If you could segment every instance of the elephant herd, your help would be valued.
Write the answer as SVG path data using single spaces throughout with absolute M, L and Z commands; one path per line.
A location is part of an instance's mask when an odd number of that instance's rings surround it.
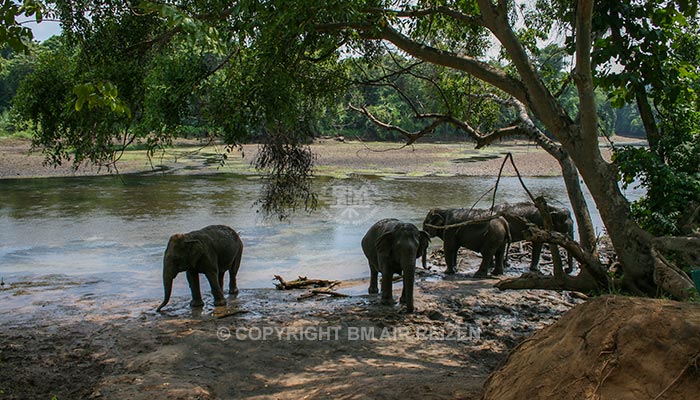
M 474 277 L 486 277 L 493 264 L 493 275 L 503 274 L 507 247 L 512 242 L 522 241 L 530 223 L 542 228 L 544 224 L 541 214 L 532 203 L 499 204 L 493 211 L 474 209 L 431 209 L 423 221 L 423 230 L 419 230 L 415 225 L 390 218 L 377 221 L 362 238 L 361 245 L 370 267 L 370 282 L 368 291 L 371 295 L 378 293 L 378 275 L 382 273 L 381 288 L 381 304 L 393 305 L 392 286 L 393 274 L 403 275 L 403 289 L 400 302 L 405 304 L 407 312 L 414 312 L 413 289 L 415 278 L 415 259 L 422 258 L 422 266 L 426 269 L 428 247 L 432 237 L 442 238 L 447 274 L 456 272 L 458 249 L 463 247 L 482 254 L 482 262 Z M 169 302 L 173 280 L 179 272 L 186 272 L 192 296 L 191 307 L 203 306 L 198 273 L 204 274 L 209 282 L 216 306 L 225 305 L 226 301 L 223 292 L 225 271 L 230 273 L 229 294 L 237 295 L 236 275 L 240 266 L 243 244 L 239 236 L 232 228 L 222 225 L 212 225 L 191 233 L 171 235 L 165 251 L 163 265 L 164 301 L 157 307 L 158 312 Z M 549 210 L 554 230 L 573 239 L 573 222 L 569 210 L 549 206 Z M 530 270 L 537 272 L 542 243 L 534 243 Z M 572 270 L 572 258 L 569 254 L 567 272 Z

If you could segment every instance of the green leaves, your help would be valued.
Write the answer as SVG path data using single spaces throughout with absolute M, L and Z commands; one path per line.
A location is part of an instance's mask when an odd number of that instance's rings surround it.
M 211 22 L 204 19 L 195 18 L 187 12 L 182 9 L 172 5 L 152 2 L 148 1 L 143 1 L 139 4 L 139 8 L 145 13 L 153 13 L 157 15 L 166 22 L 167 27 L 174 32 L 176 31 L 184 33 L 181 37 L 192 47 L 199 47 L 204 48 L 219 55 L 225 54 L 228 47 L 228 43 L 220 32 Z
M 39 23 L 43 21 L 44 6 L 42 2 L 33 0 L 24 0 L 22 6 L 13 0 L 0 0 L 0 47 L 6 44 L 10 46 L 15 52 L 28 52 L 33 36 L 31 29 L 24 27 L 17 21 L 17 17 L 34 17 L 35 22 Z
M 99 82 L 81 84 L 74 86 L 72 93 L 76 96 L 75 107 L 75 111 L 81 111 L 86 103 L 90 111 L 96 108 L 105 108 L 110 110 L 119 115 L 123 114 L 130 118 L 131 114 L 129 107 L 123 101 L 118 98 L 118 92 L 117 87 L 110 82 L 104 81 Z

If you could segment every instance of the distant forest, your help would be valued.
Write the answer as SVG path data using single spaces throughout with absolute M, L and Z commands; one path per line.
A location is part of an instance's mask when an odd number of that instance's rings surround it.
M 367 60 L 360 58 L 349 58 L 345 60 L 344 75 L 338 81 L 346 83 L 345 95 L 322 107 L 310 120 L 315 136 L 341 136 L 366 140 L 389 141 L 406 140 L 399 133 L 379 126 L 376 122 L 382 121 L 409 131 L 422 129 L 423 121 L 415 117 L 417 109 L 436 110 L 449 109 L 474 122 L 484 131 L 507 124 L 513 119 L 507 109 L 489 101 L 485 89 L 468 75 L 442 69 L 433 65 L 412 65 L 410 74 L 405 74 L 407 60 L 398 60 L 394 56 L 383 60 L 384 69 L 369 69 Z M 61 37 L 54 37 L 42 43 L 34 44 L 35 48 L 28 55 L 14 53 L 9 47 L 0 51 L 0 136 L 17 135 L 31 136 L 30 126 L 13 110 L 13 101 L 24 79 L 35 71 L 42 59 L 46 59 L 46 54 L 61 52 L 63 47 Z M 609 99 L 601 91 L 598 97 L 601 135 L 617 135 L 644 137 L 645 133 L 638 111 L 634 105 L 624 104 L 614 107 Z M 198 112 L 197 99 L 192 99 L 185 122 L 178 130 L 178 136 L 189 137 L 207 136 L 208 125 L 203 115 Z M 554 45 L 543 50 L 542 63 L 549 68 L 548 75 L 553 81 L 568 74 L 564 51 Z M 429 139 L 445 141 L 461 141 L 468 137 L 465 133 L 449 125 L 444 125 L 435 129 Z M 560 98 L 574 112 L 578 102 L 575 91 L 573 87 L 561 91 Z M 456 93 L 466 87 L 470 93 Z M 447 97 L 452 104 L 444 104 Z M 371 120 L 367 114 L 371 114 L 376 120 Z M 372 104 L 361 111 L 366 104 Z

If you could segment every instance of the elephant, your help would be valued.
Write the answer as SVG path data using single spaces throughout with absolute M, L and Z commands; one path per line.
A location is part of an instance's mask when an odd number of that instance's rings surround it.
M 456 272 L 457 254 L 460 247 L 465 247 L 471 250 L 478 252 L 482 255 L 482 262 L 474 277 L 486 277 L 495 257 L 495 263 L 493 275 L 503 275 L 505 252 L 506 248 L 511 239 L 509 225 L 505 218 L 497 215 L 491 215 L 487 210 L 471 209 L 442 209 L 436 208 L 429 211 L 423 223 L 423 229 L 432 237 L 438 236 L 442 239 L 447 268 L 445 273 L 452 274 Z M 445 228 L 441 227 L 465 222 L 469 223 L 460 226 Z
M 157 309 L 158 313 L 168 303 L 171 295 L 173 279 L 181 272 L 186 272 L 192 296 L 191 307 L 202 307 L 204 303 L 201 294 L 199 280 L 199 273 L 205 274 L 215 300 L 214 305 L 221 306 L 226 304 L 223 291 L 224 272 L 229 271 L 229 294 L 234 296 L 238 294 L 236 276 L 239 269 L 243 250 L 243 243 L 235 230 L 227 226 L 221 225 L 212 225 L 199 230 L 183 234 L 175 234 L 170 237 L 163 259 L 163 273 L 164 299 Z
M 392 294 L 392 280 L 394 272 L 403 276 L 403 289 L 400 303 L 406 304 L 406 311 L 410 313 L 414 311 L 413 289 L 415 280 L 415 269 L 416 259 L 422 257 L 422 266 L 426 269 L 427 251 L 430 241 L 429 235 L 412 224 L 389 218 L 378 221 L 366 233 L 361 242 L 363 251 L 368 261 L 371 275 L 368 293 L 373 294 L 378 293 L 378 273 L 382 273 L 381 288 L 381 303 L 387 305 L 394 305 L 394 300 Z
M 528 223 L 532 223 L 540 228 L 544 228 L 544 224 L 542 216 L 534 204 L 527 202 L 521 202 L 512 204 L 506 203 L 495 206 L 493 211 L 504 216 L 510 225 L 510 229 L 513 242 L 525 240 L 524 234 L 528 227 Z M 569 210 L 565 208 L 559 208 L 548 206 L 552 220 L 553 226 L 553 230 L 562 233 L 573 241 L 573 234 L 574 224 Z M 539 242 L 533 242 L 532 256 L 530 270 L 534 272 L 539 271 L 538 266 L 543 243 Z M 568 256 L 566 274 L 571 273 L 573 269 L 573 258 L 570 253 Z

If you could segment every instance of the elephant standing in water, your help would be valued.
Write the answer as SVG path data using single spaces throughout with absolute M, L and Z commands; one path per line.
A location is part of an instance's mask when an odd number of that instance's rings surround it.
M 440 237 L 443 241 L 445 259 L 447 266 L 445 273 L 452 274 L 456 272 L 457 254 L 460 247 L 465 247 L 471 250 L 478 252 L 482 255 L 482 262 L 474 277 L 486 277 L 495 257 L 495 263 L 493 275 L 502 275 L 504 268 L 504 260 L 506 248 L 511 239 L 508 222 L 503 217 L 491 215 L 487 210 L 467 209 L 431 209 L 423 222 L 423 229 L 432 237 Z M 466 223 L 459 226 L 444 228 L 442 227 L 462 223 Z
M 506 203 L 494 207 L 494 212 L 502 214 L 509 224 L 513 243 L 524 240 L 524 232 L 528 229 L 527 222 L 531 223 L 543 229 L 544 225 L 542 216 L 534 204 L 527 202 L 521 202 L 512 204 Z M 574 223 L 569 210 L 565 208 L 557 208 L 548 206 L 553 226 L 553 230 L 563 234 L 573 241 L 573 235 Z M 538 266 L 541 250 L 543 246 L 543 242 L 533 242 L 530 270 L 534 272 L 539 271 Z M 570 253 L 568 256 L 566 274 L 571 273 L 573 269 L 573 258 Z
M 181 272 L 186 272 L 192 296 L 191 307 L 200 307 L 204 305 L 201 294 L 199 280 L 199 273 L 205 274 L 215 300 L 214 305 L 219 306 L 227 304 L 223 292 L 223 284 L 225 272 L 229 270 L 229 294 L 234 295 L 238 293 L 236 277 L 240 265 L 243 248 L 242 242 L 236 231 L 225 225 L 212 225 L 199 230 L 183 234 L 176 234 L 171 236 L 164 254 L 163 269 L 164 300 L 157 308 L 158 312 L 167 304 L 171 296 L 173 279 Z
M 422 264 L 425 269 L 427 260 L 427 249 L 431 239 L 426 232 L 419 230 L 414 224 L 402 222 L 396 219 L 384 219 L 375 223 L 368 231 L 361 241 L 363 251 L 368 260 L 371 274 L 368 292 L 372 294 L 378 293 L 378 273 L 382 274 L 381 288 L 382 304 L 390 305 L 394 304 L 392 293 L 392 280 L 394 272 L 403 276 L 403 289 L 400 302 L 405 303 L 407 312 L 414 312 L 413 289 L 415 278 L 415 261 L 418 257 L 422 257 Z

